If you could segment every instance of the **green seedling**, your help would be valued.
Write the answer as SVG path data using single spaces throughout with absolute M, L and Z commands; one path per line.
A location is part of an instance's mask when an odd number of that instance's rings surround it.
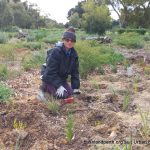
M 108 87 L 110 92 L 114 95 L 116 95 L 116 91 L 112 85 L 108 85 L 110 86 Z
M 73 115 L 69 114 L 67 119 L 66 130 L 66 137 L 68 141 L 71 141 L 73 137 L 74 133 L 74 121 L 73 123 L 74 119 L 73 121 Z
M 15 129 L 22 130 L 26 128 L 27 127 L 26 123 L 24 123 L 21 121 L 17 121 L 16 117 L 13 122 L 13 126 Z
M 125 145 L 116 146 L 114 150 L 132 150 L 132 144 L 123 144 Z
M 126 111 L 129 105 L 130 100 L 131 98 L 129 92 L 126 92 L 126 93 L 123 100 L 123 111 Z
M 150 66 L 146 66 L 145 68 L 144 66 L 144 75 L 150 75 Z
M 59 114 L 60 107 L 57 101 L 54 100 L 50 102 L 48 100 L 47 105 L 48 109 L 55 115 Z
M 96 80 L 92 80 L 92 84 L 93 88 L 98 89 L 99 89 L 99 86 Z
M 111 65 L 111 69 L 112 73 L 117 73 L 117 65 L 115 64 L 113 65 Z
M 27 127 L 26 123 L 24 123 L 21 121 L 19 121 L 15 118 L 13 122 L 13 125 L 14 129 L 18 130 L 19 132 L 18 133 L 20 134 L 18 134 L 15 146 L 15 150 L 20 150 L 20 148 L 21 142 L 20 144 L 21 140 L 20 142 L 21 136 L 21 130 L 23 130 Z
M 133 80 L 135 82 L 133 83 L 137 83 L 141 82 L 141 77 L 138 75 L 136 75 Z

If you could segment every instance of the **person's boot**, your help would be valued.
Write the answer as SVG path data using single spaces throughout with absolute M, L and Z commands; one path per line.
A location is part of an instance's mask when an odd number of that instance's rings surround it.
M 46 102 L 45 94 L 44 91 L 43 91 L 40 89 L 37 94 L 37 100 L 41 101 L 42 102 Z

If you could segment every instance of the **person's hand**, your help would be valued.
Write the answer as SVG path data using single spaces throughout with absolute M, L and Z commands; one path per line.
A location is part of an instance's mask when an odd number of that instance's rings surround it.
M 64 96 L 64 92 L 67 91 L 63 86 L 61 86 L 57 89 L 56 94 L 58 97 L 63 97 Z
M 80 89 L 74 89 L 73 92 L 73 94 L 80 94 L 81 93 Z

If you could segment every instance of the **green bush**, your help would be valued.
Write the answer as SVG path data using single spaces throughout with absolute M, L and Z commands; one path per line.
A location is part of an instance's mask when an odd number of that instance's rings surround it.
M 6 26 L 8 27 L 1 28 L 0 31 L 9 32 L 18 32 L 19 31 L 19 27 L 15 26 Z
M 51 44 L 54 44 L 59 40 L 55 39 L 45 38 L 44 37 L 43 42 Z
M 115 41 L 118 45 L 122 45 L 128 47 L 126 48 L 131 48 L 135 49 L 142 48 L 144 47 L 144 43 L 142 38 L 139 34 L 132 32 L 128 33 L 124 33 L 118 36 L 115 40 Z
M 8 35 L 4 32 L 0 32 L 0 44 L 5 43 L 8 41 Z
M 10 44 L 0 44 L 0 55 L 1 59 L 2 59 L 10 61 L 14 61 L 15 59 L 15 51 L 14 51 L 16 47 L 16 45 L 12 44 L 8 43 Z
M 33 35 L 28 35 L 27 38 L 27 42 L 32 42 L 36 40 L 36 37 Z
M 119 62 L 123 60 L 123 56 L 121 54 L 115 53 L 114 52 L 110 47 L 101 45 L 99 43 L 99 45 L 91 46 L 91 41 L 80 41 L 76 43 L 75 47 L 78 52 L 80 64 L 80 73 L 81 77 L 86 77 L 88 74 L 89 73 L 97 68 L 100 73 L 101 71 L 102 65 L 107 64 L 113 64 Z
M 27 71 L 31 69 L 32 68 L 40 67 L 45 61 L 45 55 L 43 51 L 40 51 L 40 52 L 32 54 L 33 55 L 26 55 L 22 60 L 22 64 L 23 68 Z
M 26 42 L 28 43 L 24 43 L 23 46 L 32 50 L 40 50 L 42 46 L 41 47 L 41 43 L 37 42 Z
M 145 29 L 140 28 L 142 29 L 127 29 L 121 28 L 123 29 L 118 29 L 118 33 L 121 34 L 125 32 L 128 33 L 129 32 L 133 32 L 143 35 L 145 34 L 147 30 Z
M 43 29 L 39 30 L 30 30 L 28 34 L 28 38 L 29 42 L 33 37 L 34 39 L 34 40 L 38 41 L 42 39 L 47 36 L 48 32 L 47 34 L 47 30 L 41 30 Z
M 6 65 L 2 64 L 0 64 L 0 80 L 6 80 L 8 76 L 8 70 Z
M 144 38 L 145 41 L 150 41 L 150 36 L 145 35 Z
M 0 102 L 5 102 L 9 100 L 12 93 L 11 89 L 4 85 L 0 83 Z

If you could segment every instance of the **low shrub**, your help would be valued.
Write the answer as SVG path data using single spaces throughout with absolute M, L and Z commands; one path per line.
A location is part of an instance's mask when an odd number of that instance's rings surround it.
M 0 102 L 6 102 L 10 100 L 10 97 L 12 93 L 12 90 L 8 87 L 0 83 Z
M 135 33 L 131 32 L 133 33 L 124 33 L 119 36 L 115 39 L 115 41 L 118 45 L 122 45 L 128 47 L 126 48 L 131 48 L 136 49 L 143 48 L 144 47 L 144 43 L 142 38 L 139 34 Z
M 24 57 L 23 57 L 22 61 L 22 65 L 25 70 L 27 71 L 31 69 L 32 68 L 41 67 L 41 66 L 45 61 L 45 55 L 43 51 L 39 51 L 41 52 L 34 53 L 31 55 L 27 55 Z
M 28 43 L 24 43 L 23 46 L 32 50 L 40 50 L 42 46 L 41 47 L 41 43 L 37 42 L 26 42 Z
M 89 73 L 97 68 L 97 69 L 101 69 L 103 64 L 117 64 L 117 63 L 122 61 L 123 60 L 123 56 L 121 54 L 117 53 L 115 53 L 113 49 L 112 50 L 109 46 L 105 46 L 98 44 L 94 46 L 91 46 L 91 42 L 89 41 L 80 41 L 76 43 L 75 47 L 78 52 L 80 64 L 80 73 L 81 77 L 86 77 L 88 74 Z
M 4 32 L 0 32 L 0 44 L 5 43 L 8 41 L 8 34 Z
M 6 65 L 2 64 L 0 64 L 0 80 L 6 80 L 8 76 L 8 70 Z
M 140 29 L 127 29 L 121 28 L 123 29 L 118 29 L 118 33 L 121 34 L 127 32 L 125 33 L 132 32 L 137 33 L 143 35 L 147 32 L 147 30 L 142 28 Z
M 15 51 L 16 45 L 12 44 L 8 43 L 10 44 L 0 44 L 0 55 L 1 59 L 10 61 L 14 61 L 15 59 Z

